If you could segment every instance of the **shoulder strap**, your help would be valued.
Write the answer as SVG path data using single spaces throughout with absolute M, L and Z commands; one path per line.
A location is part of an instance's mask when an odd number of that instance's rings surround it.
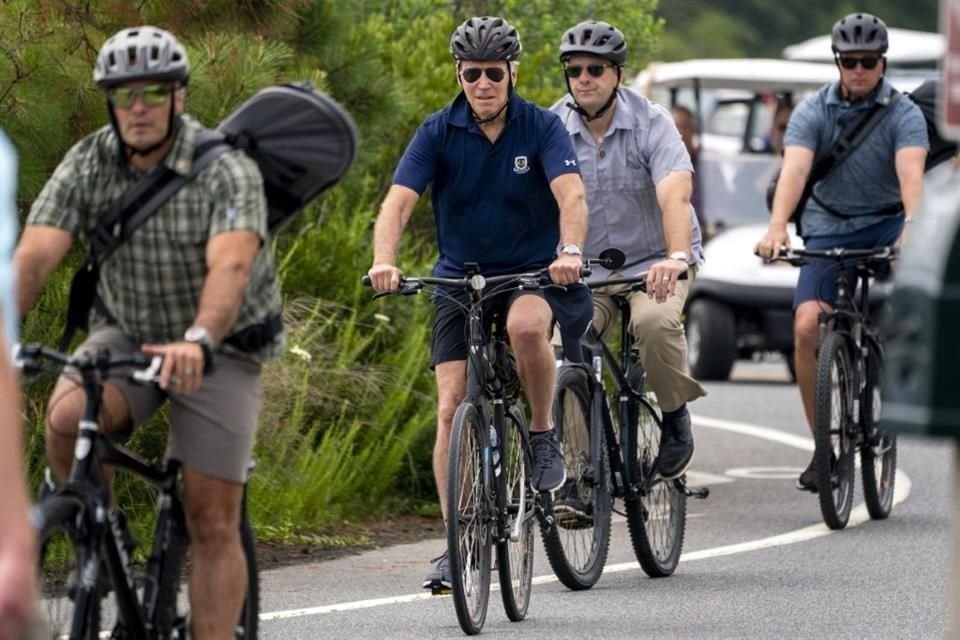
M 164 204 L 222 153 L 232 148 L 222 135 L 212 131 L 204 130 L 198 134 L 190 173 L 185 175 L 177 173 L 162 164 L 156 167 L 124 192 L 90 234 L 87 256 L 71 282 L 65 327 L 60 342 L 60 350 L 66 350 L 77 329 L 87 329 L 90 311 L 95 301 L 100 265 Z

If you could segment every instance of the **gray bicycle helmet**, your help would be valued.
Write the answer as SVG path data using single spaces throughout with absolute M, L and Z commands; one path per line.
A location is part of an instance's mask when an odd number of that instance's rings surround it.
M 606 59 L 619 66 L 625 65 L 627 49 L 623 34 L 620 30 L 606 22 L 598 21 L 584 21 L 569 29 L 563 34 L 559 50 L 560 60 L 564 61 L 575 54 L 585 54 L 598 56 Z
M 166 31 L 152 26 L 141 26 L 122 30 L 106 41 L 98 54 L 93 75 L 95 84 L 102 89 L 109 89 L 126 82 L 144 80 L 175 81 L 185 86 L 189 78 L 189 63 L 185 48 L 173 35 Z
M 460 25 L 451 36 L 450 53 L 456 61 L 513 61 L 518 59 L 522 51 L 522 46 L 516 29 L 503 19 L 498 17 L 485 16 L 469 18 Z
M 888 48 L 888 32 L 885 23 L 875 16 L 865 13 L 855 13 L 844 17 L 835 24 L 832 31 L 832 52 L 837 53 L 842 53 L 858 51 L 872 51 L 884 54 Z

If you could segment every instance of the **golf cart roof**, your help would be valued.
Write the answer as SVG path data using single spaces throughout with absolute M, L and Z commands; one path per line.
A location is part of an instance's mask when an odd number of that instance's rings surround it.
M 837 73 L 835 65 L 787 60 L 738 58 L 734 59 L 698 59 L 666 63 L 653 63 L 637 76 L 633 83 L 634 88 L 647 95 L 652 88 L 669 89 L 697 88 L 704 89 L 736 89 L 753 92 L 787 93 L 814 90 L 837 79 Z
M 888 31 L 890 45 L 886 56 L 891 66 L 929 64 L 932 68 L 943 57 L 946 46 L 943 34 L 901 29 L 891 28 Z M 793 61 L 832 62 L 833 58 L 830 35 L 819 36 L 787 47 L 783 50 L 783 57 Z

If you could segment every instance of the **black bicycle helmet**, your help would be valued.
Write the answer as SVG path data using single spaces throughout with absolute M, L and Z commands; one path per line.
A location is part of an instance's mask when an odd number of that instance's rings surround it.
M 584 21 L 569 29 L 563 34 L 559 50 L 560 60 L 564 61 L 575 54 L 585 54 L 598 56 L 606 59 L 619 66 L 623 66 L 626 60 L 627 48 L 623 34 L 620 30 L 606 22 L 598 21 Z
M 189 78 L 190 68 L 185 48 L 173 35 L 166 31 L 153 26 L 141 26 L 122 30 L 106 41 L 98 54 L 93 75 L 95 84 L 102 89 L 110 89 L 126 82 L 148 80 L 175 81 L 182 85 L 186 84 Z
M 516 61 L 523 50 L 518 33 L 506 20 L 496 17 L 485 16 L 469 18 L 453 32 L 450 43 L 450 53 L 456 61 Z
M 854 13 L 843 18 L 834 25 L 832 32 L 832 51 L 837 54 L 858 51 L 871 51 L 883 54 L 888 50 L 888 32 L 885 23 L 876 16 L 865 13 Z

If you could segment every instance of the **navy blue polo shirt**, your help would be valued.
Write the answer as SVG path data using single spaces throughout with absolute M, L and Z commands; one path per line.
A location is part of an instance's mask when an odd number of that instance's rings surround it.
M 439 254 L 434 274 L 441 277 L 463 276 L 465 262 L 479 262 L 482 273 L 490 275 L 520 271 L 537 264 L 547 264 L 554 259 L 559 241 L 559 207 L 549 185 L 552 180 L 565 173 L 579 173 L 577 157 L 566 130 L 558 116 L 513 94 L 509 101 L 505 127 L 495 143 L 490 142 L 473 120 L 465 95 L 461 92 L 451 105 L 427 118 L 418 129 L 400 161 L 394 177 L 394 184 L 405 186 L 421 194 L 432 184 L 431 198 L 436 222 Z

